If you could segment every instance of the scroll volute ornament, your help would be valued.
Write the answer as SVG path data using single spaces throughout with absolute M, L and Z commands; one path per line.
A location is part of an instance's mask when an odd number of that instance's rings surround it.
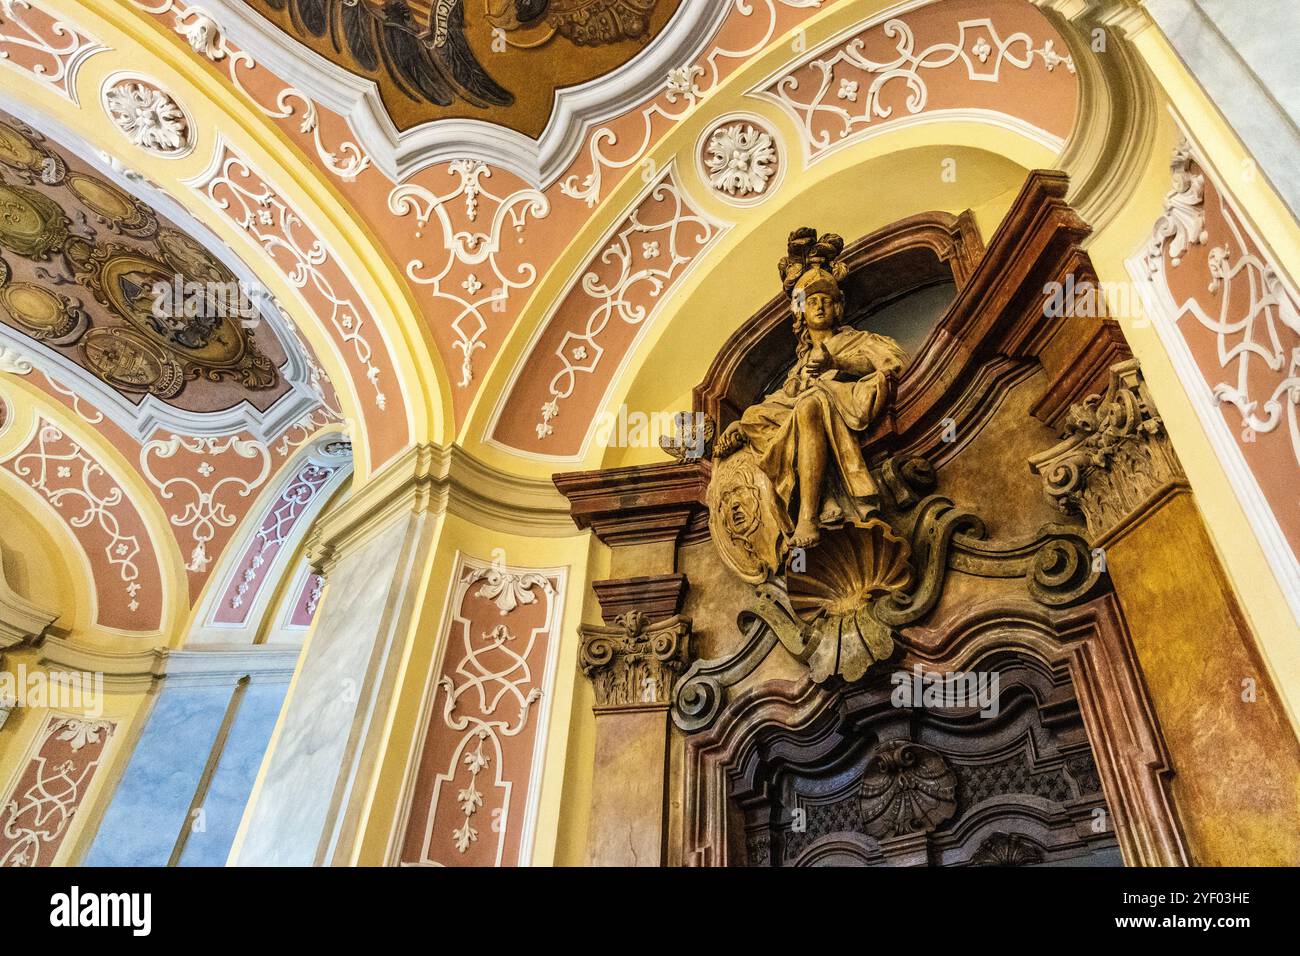
M 675 682 L 689 656 L 690 620 L 678 615 L 651 623 L 640 610 L 633 610 L 616 618 L 613 626 L 583 625 L 580 629 L 583 639 L 580 654 L 580 664 L 584 673 L 593 683 L 597 707 L 633 707 L 645 705 L 667 706 Z

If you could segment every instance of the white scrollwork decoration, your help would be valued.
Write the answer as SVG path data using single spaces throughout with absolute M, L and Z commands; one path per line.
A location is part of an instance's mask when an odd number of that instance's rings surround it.
M 137 596 L 141 588 L 136 560 L 141 552 L 141 544 L 135 535 L 124 534 L 115 510 L 127 500 L 123 490 L 92 457 L 53 423 L 42 421 L 38 429 L 36 450 L 15 456 L 12 463 L 13 471 L 66 517 L 72 528 L 83 528 L 94 524 L 108 539 L 104 551 L 109 567 L 117 570 L 128 597 L 127 609 L 133 612 L 139 608 Z M 67 447 L 61 451 L 58 446 L 65 441 Z
M 330 259 L 330 252 L 315 233 L 275 190 L 251 169 L 247 162 L 227 146 L 214 173 L 196 187 L 256 240 L 296 288 L 313 290 L 329 311 L 316 308 L 317 316 L 332 326 L 342 345 L 350 347 L 356 360 L 364 367 L 364 376 L 373 388 L 375 406 L 381 410 L 386 408 L 387 398 L 379 383 L 380 369 L 373 363 L 373 352 L 361 310 L 345 291 L 337 290 L 322 268 Z M 249 188 L 244 181 L 256 182 L 261 188 Z
M 583 275 L 577 288 L 590 300 L 591 308 L 582 331 L 569 330 L 554 351 L 562 366 L 549 382 L 550 398 L 544 404 L 535 430 L 540 440 L 554 434 L 551 422 L 559 416 L 561 402 L 573 394 L 579 375 L 594 373 L 605 351 L 598 341 L 612 319 L 639 326 L 651 316 L 662 294 L 674 285 L 691 262 L 722 233 L 724 227 L 692 211 L 669 169 L 624 221 L 596 261 L 613 276 L 603 276 L 594 267 Z M 655 210 L 654 221 L 646 221 L 650 210 Z
M 420 185 L 406 184 L 391 190 L 388 209 L 398 216 L 415 213 L 419 239 L 430 222 L 437 221 L 447 258 L 439 267 L 427 267 L 422 259 L 411 259 L 406 268 L 407 275 L 415 284 L 429 286 L 434 298 L 450 304 L 450 327 L 457 337 L 454 347 L 463 353 L 458 387 L 468 387 L 473 379 L 473 358 L 475 351 L 486 347 L 482 339 L 489 327 L 486 311 L 503 312 L 512 292 L 532 287 L 539 273 L 531 262 L 522 262 L 509 272 L 498 262 L 505 234 L 522 240 L 528 218 L 541 219 L 550 213 L 549 199 L 536 189 L 524 188 L 503 196 L 491 191 L 485 183 L 493 175 L 492 168 L 481 162 L 464 160 L 451 163 L 448 171 L 459 179 L 454 189 L 438 194 Z M 487 229 L 458 228 L 452 215 L 453 204 L 463 199 L 465 218 L 472 224 L 479 220 L 484 199 L 496 205 Z M 469 272 L 459 284 L 454 281 L 468 268 L 487 272 Z
M 1188 299 L 1180 309 L 1179 318 L 1188 315 L 1215 335 L 1218 361 L 1225 370 L 1235 370 L 1235 381 L 1222 381 L 1213 386 L 1214 399 L 1234 406 L 1251 433 L 1274 433 L 1284 421 L 1296 462 L 1300 467 L 1300 305 L 1286 290 L 1274 265 L 1252 252 L 1234 252 L 1226 245 L 1212 248 L 1207 259 L 1212 280 L 1209 286 L 1219 305 L 1218 315 L 1210 315 L 1197 299 Z M 1238 250 L 1250 248 L 1239 224 L 1225 203 L 1221 208 Z
M 662 99 L 657 98 L 641 110 L 642 128 L 631 141 L 631 149 L 619 156 L 606 150 L 619 145 L 619 136 L 610 126 L 602 126 L 591 135 L 587 148 L 591 169 L 584 177 L 573 173 L 560 183 L 561 193 L 593 207 L 601 199 L 604 177 L 607 171 L 622 170 L 639 163 L 654 139 L 656 127 L 665 123 L 673 124 L 682 119 L 715 88 L 723 76 L 722 60 L 741 62 L 765 48 L 777 30 L 778 4 L 787 8 L 812 9 L 820 7 L 822 0 L 733 0 L 733 8 L 728 17 L 766 17 L 766 27 L 757 32 L 758 38 L 751 44 L 741 49 L 729 49 L 715 45 L 699 63 L 683 65 L 670 71 L 666 76 Z
M 1157 222 L 1144 254 L 1144 258 L 1149 274 L 1154 275 L 1162 266 L 1166 243 L 1168 244 L 1171 264 L 1177 267 L 1192 245 L 1203 244 L 1209 238 L 1205 229 L 1204 196 L 1205 176 L 1192 168 L 1193 159 L 1189 143 L 1184 138 L 1176 148 L 1170 163 L 1172 186 L 1164 199 L 1164 210 Z
M 25 59 L 36 59 L 35 63 L 22 68 L 55 89 L 74 104 L 78 102 L 75 81 L 78 68 L 90 56 L 107 48 L 96 40 L 91 39 L 70 23 L 33 6 L 28 0 L 0 0 L 0 61 L 18 68 L 12 53 L 23 50 Z
M 312 135 L 317 153 L 326 169 L 349 183 L 371 166 L 371 158 L 354 142 L 348 139 L 331 149 L 322 138 L 319 110 L 316 103 L 302 91 L 290 86 L 283 87 L 269 104 L 264 102 L 244 84 L 242 76 L 259 68 L 251 54 L 231 46 L 225 32 L 209 11 L 173 0 L 131 0 L 140 10 L 155 16 L 173 13 L 173 29 L 184 38 L 195 53 L 216 64 L 224 61 L 231 82 L 261 113 L 274 120 L 288 120 L 297 116 L 299 132 Z
M 894 108 L 884 103 L 881 95 L 889 87 L 902 83 L 908 93 L 904 105 L 909 116 L 925 111 L 930 97 L 925 73 L 940 70 L 960 60 L 970 81 L 999 82 L 1005 67 L 1029 71 L 1038 59 L 1050 73 L 1062 63 L 1070 73 L 1075 73 L 1073 59 L 1057 53 L 1050 39 L 1036 50 L 1031 36 L 1020 31 L 1003 38 L 989 18 L 959 21 L 957 42 L 936 42 L 919 51 L 911 27 L 902 19 L 892 18 L 883 23 L 883 35 L 895 41 L 895 58 L 877 61 L 865 56 L 866 41 L 860 34 L 806 62 L 816 80 L 811 87 L 796 74 L 805 64 L 788 72 L 764 91 L 797 117 L 813 152 L 823 151 L 880 121 L 894 117 Z M 975 40 L 967 42 L 968 33 L 978 34 Z
M 456 780 L 458 767 L 463 764 L 469 771 L 469 782 L 455 796 L 464 821 L 451 832 L 452 845 L 463 855 L 480 836 L 473 820 L 484 803 L 479 777 L 491 772 L 491 786 L 504 790 L 503 810 L 495 828 L 505 833 L 512 785 L 503 768 L 502 740 L 519 735 L 527 725 L 532 707 L 543 696 L 528 660 L 543 631 L 533 631 L 522 641 L 503 623 L 476 637 L 468 626 L 462 629 L 459 651 L 460 657 L 453 670 L 440 678 L 439 687 L 444 696 L 442 718 L 445 727 L 462 735 L 446 772 L 438 776 L 438 786 Z M 538 588 L 549 602 L 554 599 L 554 588 L 545 576 L 495 567 L 469 567 L 461 582 L 461 594 L 476 582 L 487 581 L 479 595 L 493 598 L 483 591 L 491 586 L 504 616 L 520 605 L 537 602 L 531 589 Z M 499 595 L 510 595 L 503 602 Z
M 68 744 L 68 749 L 75 754 L 90 746 L 105 744 L 116 728 L 112 721 L 55 716 L 49 719 L 42 731 L 36 755 L 34 781 L 20 794 L 14 794 L 4 807 L 0 837 L 6 845 L 0 859 L 0 867 L 28 867 L 48 864 L 48 859 L 42 861 L 42 849 L 48 855 L 56 850 L 66 833 L 100 763 L 103 749 L 81 765 L 67 758 L 52 762 L 46 750 L 54 740 Z
M 236 590 L 229 603 L 232 610 L 242 607 L 245 597 L 263 573 L 267 553 L 283 545 L 307 507 L 338 469 L 309 464 L 298 473 L 281 494 L 256 532 L 251 551 L 239 572 Z
M 170 523 L 177 528 L 189 528 L 194 545 L 187 570 L 193 573 L 203 573 L 214 558 L 207 550 L 218 529 L 232 527 L 241 516 L 228 512 L 226 496 L 232 494 L 245 499 L 266 481 L 271 469 L 271 456 L 263 443 L 236 436 L 222 437 L 190 437 L 173 435 L 168 438 L 154 439 L 143 445 L 139 456 L 141 472 L 156 490 L 160 502 L 176 501 L 182 505 L 179 511 L 168 515 Z M 182 451 L 203 458 L 196 470 L 203 480 L 202 484 L 184 474 L 161 478 L 154 470 L 159 462 L 175 458 Z M 238 457 L 259 460 L 259 470 L 253 478 L 247 478 L 232 474 L 220 475 L 221 456 L 231 451 Z

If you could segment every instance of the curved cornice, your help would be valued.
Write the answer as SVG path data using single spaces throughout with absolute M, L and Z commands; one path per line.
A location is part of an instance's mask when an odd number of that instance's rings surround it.
M 662 31 L 621 69 L 579 85 L 557 90 L 552 114 L 538 140 L 496 124 L 474 119 L 438 119 L 399 132 L 384 106 L 376 83 L 348 71 L 293 39 L 239 0 L 205 0 L 202 6 L 233 42 L 260 62 L 273 63 L 277 74 L 319 104 L 346 117 L 359 142 L 377 168 L 396 184 L 429 165 L 465 158 L 492 163 L 514 173 L 539 189 L 551 185 L 576 157 L 592 128 L 625 112 L 662 90 L 668 71 L 693 61 L 709 43 L 733 5 L 733 0 L 693 0 L 682 4 Z
M 1154 146 L 1160 121 L 1153 79 L 1127 36 L 1111 34 L 1105 61 L 1091 51 L 1092 31 L 1107 21 L 1081 19 L 1084 14 L 1067 17 L 1043 2 L 1044 12 L 1069 45 L 1079 72 L 1079 107 L 1075 127 L 1060 158 L 1059 167 L 1071 175 L 1070 202 L 1096 232 L 1101 232 L 1119 213 L 1138 186 Z
M 569 504 L 549 479 L 516 476 L 485 463 L 457 445 L 447 447 L 425 444 L 413 446 L 361 487 L 341 505 L 320 516 L 307 541 L 308 558 L 314 568 L 325 573 L 341 553 L 348 552 L 384 528 L 400 513 L 451 513 L 498 532 L 545 537 L 572 537 L 577 533 L 569 516 Z

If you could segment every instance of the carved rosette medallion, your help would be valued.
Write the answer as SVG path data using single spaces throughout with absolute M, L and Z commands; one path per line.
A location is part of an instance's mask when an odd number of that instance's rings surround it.
M 1166 486 L 1185 478 L 1135 359 L 1112 366 L 1110 383 L 1105 394 L 1091 396 L 1070 408 L 1061 443 L 1029 460 L 1032 470 L 1043 477 L 1046 493 L 1064 513 L 1082 515 L 1094 540 L 1109 533 Z
M 154 81 L 134 76 L 119 76 L 106 81 L 102 94 L 102 106 L 118 130 L 134 145 L 152 154 L 168 158 L 178 158 L 191 151 L 195 140 L 193 123 L 174 97 Z
M 893 741 L 882 745 L 868 763 L 860 785 L 859 802 L 865 832 L 879 840 L 915 833 L 930 833 L 953 817 L 956 807 L 957 778 L 942 755 L 927 747 L 908 741 Z
M 674 683 L 686 664 L 690 653 L 690 620 L 677 615 L 655 622 L 649 622 L 641 611 L 633 610 L 616 618 L 614 626 L 581 626 L 583 641 L 580 653 L 580 663 L 584 673 L 593 683 L 597 708 L 632 708 L 650 705 L 666 706 L 670 699 Z
M 753 205 L 767 198 L 778 189 L 784 169 L 782 151 L 778 137 L 769 124 L 753 114 L 736 114 L 722 119 L 707 128 L 697 147 L 699 173 L 718 198 L 735 205 Z

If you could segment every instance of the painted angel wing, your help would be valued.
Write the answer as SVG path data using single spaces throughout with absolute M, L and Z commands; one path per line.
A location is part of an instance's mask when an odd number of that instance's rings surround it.
M 548 19 L 564 37 L 579 45 L 604 45 L 627 39 L 643 39 L 649 32 L 650 18 L 658 0 L 550 0 Z
M 367 0 L 266 0 L 273 10 L 288 9 L 295 28 L 318 38 L 329 36 L 336 51 L 347 51 L 362 69 L 372 72 L 382 67 L 407 95 L 447 107 L 459 97 L 479 107 L 511 105 L 515 98 L 484 70 L 472 52 L 465 35 L 463 0 L 437 0 L 432 6 L 430 25 L 417 24 L 404 0 L 391 0 L 380 7 Z

